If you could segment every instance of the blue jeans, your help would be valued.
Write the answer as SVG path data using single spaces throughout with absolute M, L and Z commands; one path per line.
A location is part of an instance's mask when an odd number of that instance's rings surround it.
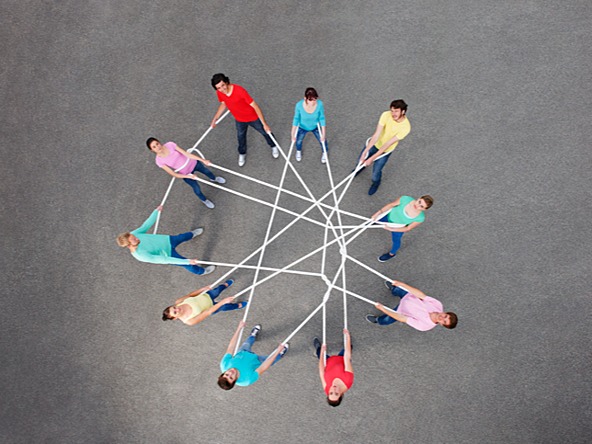
M 178 253 L 177 253 L 175 249 L 180 244 L 189 240 L 193 238 L 193 233 L 191 232 L 184 233 L 172 236 L 169 236 L 171 247 L 171 256 L 176 258 L 187 259 Z M 201 266 L 197 265 L 177 265 L 186 269 L 192 273 L 199 275 L 203 274 L 205 270 Z
M 217 287 L 213 289 L 206 292 L 211 299 L 213 304 L 216 304 L 215 299 L 228 287 L 224 284 L 222 284 Z M 219 312 L 235 310 L 241 308 L 239 303 L 229 303 L 223 305 L 217 310 L 213 313 L 215 314 Z
M 256 338 L 250 335 L 249 335 L 245 341 L 240 348 L 239 351 L 246 351 L 254 354 L 251 350 L 252 347 L 256 339 Z M 266 360 L 268 356 L 256 355 L 259 360 L 261 364 Z M 282 355 L 278 354 L 278 355 L 275 359 L 272 364 L 273 365 L 279 361 L 282 357 Z
M 402 232 L 391 232 L 392 242 L 392 246 L 390 252 L 391 255 L 395 255 L 400 247 L 401 245 L 401 240 L 404 233 Z M 380 222 L 389 222 L 388 219 L 388 214 L 382 218 L 381 217 Z
M 248 126 L 250 126 L 263 135 L 265 139 L 269 146 L 273 148 L 275 145 L 270 136 L 266 133 L 259 118 L 257 120 L 249 122 L 243 122 L 235 121 L 237 131 L 238 147 L 238 152 L 243 155 L 247 153 L 247 132 Z
M 304 138 L 305 137 L 307 133 L 311 132 L 316 138 L 319 142 L 321 146 L 321 150 L 322 149 L 322 145 L 318 128 L 316 128 L 310 131 L 304 129 L 300 127 L 298 127 L 295 144 L 297 151 L 301 151 L 302 149 L 302 145 Z M 328 153 L 328 143 L 325 139 L 325 148 Z
M 378 159 L 373 162 L 372 177 L 372 182 L 375 183 L 380 184 L 382 176 L 382 171 L 392 152 Z M 368 158 L 378 152 L 377 146 L 373 146 L 368 153 Z M 365 148 L 364 147 L 359 157 L 358 162 L 362 160 L 362 154 Z
M 191 179 L 184 178 L 183 180 L 190 186 L 201 201 L 205 201 L 206 199 L 205 195 L 202 192 L 198 181 Z M 198 161 L 194 169 L 191 173 L 200 172 L 205 175 L 211 180 L 215 180 L 216 177 L 202 162 Z
M 377 317 L 377 321 L 379 325 L 389 325 L 397 321 L 395 319 L 385 314 Z M 392 295 L 398 297 L 402 298 L 409 292 L 399 287 L 393 287 L 391 290 Z M 392 309 L 397 310 L 399 303 Z

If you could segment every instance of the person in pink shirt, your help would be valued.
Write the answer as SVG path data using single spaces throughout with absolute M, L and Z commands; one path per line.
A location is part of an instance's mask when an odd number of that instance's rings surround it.
M 217 121 L 227 108 L 235 118 L 237 133 L 239 158 L 238 163 L 241 168 L 246 163 L 247 146 L 247 129 L 250 126 L 263 135 L 266 141 L 272 150 L 272 155 L 275 159 L 279 157 L 279 151 L 269 134 L 271 130 L 266 121 L 260 108 L 245 89 L 239 85 L 230 83 L 229 78 L 222 73 L 217 73 L 212 77 L 211 82 L 212 86 L 216 91 L 220 104 L 211 123 L 211 127 L 215 128 Z
M 221 176 L 215 176 L 206 166 L 211 165 L 210 161 L 204 159 L 194 154 L 187 152 L 171 141 L 164 144 L 154 137 L 149 137 L 146 142 L 147 148 L 156 155 L 155 161 L 157 165 L 169 174 L 174 177 L 182 179 L 192 188 L 197 196 L 208 208 L 213 209 L 215 206 L 213 202 L 206 198 L 201 189 L 194 173 L 199 172 L 207 176 L 213 182 L 223 184 L 227 181 Z
M 434 298 L 428 296 L 418 289 L 396 280 L 390 282 L 386 281 L 385 284 L 392 294 L 401 298 L 400 303 L 394 308 L 394 312 L 385 308 L 381 303 L 376 303 L 376 308 L 384 313 L 382 316 L 369 315 L 366 316 L 367 321 L 373 323 L 381 325 L 388 325 L 398 321 L 406 324 L 420 331 L 428 331 L 439 325 L 452 329 L 456 327 L 458 320 L 457 315 L 452 312 L 444 312 L 442 303 Z
M 344 347 L 338 355 L 330 356 L 326 354 L 326 344 L 321 345 L 320 340 L 316 337 L 312 340 L 316 351 L 316 355 L 319 360 L 319 374 L 327 399 L 329 405 L 336 407 L 341 404 L 344 394 L 352 387 L 354 380 L 354 376 L 351 358 L 352 349 L 350 333 L 348 329 L 344 329 Z

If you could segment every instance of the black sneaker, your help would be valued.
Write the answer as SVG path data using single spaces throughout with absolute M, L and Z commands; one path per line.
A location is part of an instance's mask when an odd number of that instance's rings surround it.
M 258 324 L 254 326 L 251 331 L 250 336 L 252 336 L 256 338 L 260 332 L 262 328 L 263 327 L 259 324 Z
M 367 316 L 366 314 L 366 320 L 371 323 L 376 324 L 378 323 L 377 318 L 377 316 L 368 314 Z
M 379 187 L 380 183 L 378 182 L 373 182 L 368 192 L 368 195 L 372 195 L 375 194 Z
M 385 262 L 395 257 L 397 255 L 392 255 L 388 252 L 378 257 L 378 261 L 381 262 Z
M 318 337 L 314 337 L 313 340 L 313 346 L 315 350 L 315 357 L 319 357 L 316 355 L 320 355 L 321 343 Z
M 289 348 L 289 343 L 287 343 L 284 345 L 284 349 L 279 353 L 279 356 L 280 358 L 284 356 L 287 352 Z
M 391 282 L 392 281 L 384 281 L 384 284 L 386 288 L 390 291 L 392 290 L 393 286 Z

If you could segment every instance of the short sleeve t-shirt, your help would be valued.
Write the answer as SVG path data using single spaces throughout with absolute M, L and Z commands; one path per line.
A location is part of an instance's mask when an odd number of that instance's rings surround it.
M 441 302 L 427 295 L 423 300 L 408 292 L 401 300 L 396 312 L 406 316 L 408 325 L 420 331 L 427 331 L 432 329 L 437 325 L 430 318 L 430 313 L 437 312 L 443 312 L 443 306 Z
M 326 384 L 325 389 L 325 393 L 328 394 L 331 386 L 335 378 L 338 378 L 342 380 L 348 389 L 353 385 L 354 378 L 354 374 L 345 370 L 344 357 L 342 356 L 330 356 L 327 360 L 325 369 L 324 378 Z
M 261 364 L 256 354 L 243 350 L 233 356 L 227 353 L 223 357 L 220 364 L 220 368 L 222 372 L 226 372 L 229 368 L 236 368 L 239 372 L 239 377 L 236 382 L 236 385 L 243 386 L 248 386 L 258 381 L 259 375 L 256 371 Z
M 259 119 L 252 106 L 250 105 L 253 101 L 253 100 L 247 91 L 241 86 L 236 84 L 232 84 L 232 92 L 229 96 L 217 90 L 217 95 L 219 102 L 224 102 L 236 120 L 240 122 L 251 122 Z
M 295 107 L 295 111 L 293 121 L 293 126 L 299 127 L 307 131 L 311 131 L 317 128 L 317 122 L 322 127 L 326 126 L 326 123 L 324 111 L 324 105 L 321 100 L 317 100 L 317 104 L 313 113 L 308 113 L 304 108 L 304 99 L 298 102 Z
M 386 111 L 380 116 L 379 125 L 383 126 L 383 130 L 375 145 L 379 150 L 390 139 L 396 136 L 399 140 L 385 150 L 385 153 L 389 153 L 393 151 L 398 144 L 398 141 L 403 140 L 410 132 L 411 129 L 409 121 L 406 116 L 402 122 L 397 122 L 393 119 L 390 111 Z
M 165 165 L 169 167 L 180 174 L 188 174 L 192 173 L 197 163 L 197 160 L 189 158 L 185 156 L 176 150 L 177 145 L 173 141 L 165 143 L 163 146 L 169 151 L 169 154 L 165 157 L 156 156 L 155 161 L 158 166 L 162 168 Z
M 395 207 L 390 210 L 387 216 L 389 224 L 395 224 L 399 227 L 406 226 L 414 222 L 418 222 L 421 223 L 425 221 L 425 215 L 423 211 L 417 216 L 413 218 L 409 217 L 405 211 L 405 207 L 415 199 L 410 196 L 401 196 L 399 205 Z

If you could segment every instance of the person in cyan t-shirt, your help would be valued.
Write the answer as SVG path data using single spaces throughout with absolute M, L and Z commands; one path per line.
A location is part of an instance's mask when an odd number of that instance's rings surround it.
M 216 122 L 227 108 L 235 119 L 237 133 L 239 158 L 238 163 L 241 168 L 246 163 L 247 146 L 247 132 L 249 125 L 262 134 L 272 151 L 273 158 L 279 158 L 279 151 L 269 134 L 271 130 L 265 119 L 259 106 L 242 86 L 230 83 L 229 78 L 222 73 L 217 73 L 212 77 L 211 82 L 212 87 L 216 90 L 218 100 L 220 104 L 211 123 L 212 128 L 216 128 Z
M 386 223 L 383 228 L 391 232 L 392 244 L 390 251 L 378 257 L 378 262 L 384 262 L 393 258 L 396 254 L 401 245 L 401 239 L 404 233 L 410 231 L 420 225 L 425 219 L 424 211 L 428 209 L 432 206 L 434 201 L 432 197 L 428 195 L 423 195 L 418 200 L 410 196 L 402 196 L 378 210 L 372 217 L 373 220 Z
M 338 355 L 330 356 L 326 353 L 326 344 L 321 344 L 319 339 L 315 337 L 313 342 L 319 362 L 319 374 L 323 388 L 327 396 L 327 401 L 329 405 L 336 407 L 341 404 L 344 394 L 353 386 L 354 376 L 351 358 L 352 347 L 350 334 L 348 330 L 344 328 L 344 347 Z
M 261 356 L 252 352 L 251 348 L 261 330 L 261 325 L 255 325 L 250 334 L 237 353 L 233 355 L 240 334 L 246 323 L 242 320 L 238 326 L 220 363 L 220 368 L 222 372 L 218 379 L 218 385 L 225 390 L 231 390 L 235 385 L 244 386 L 248 386 L 256 382 L 263 373 L 282 358 L 289 348 L 288 344 L 280 344 L 274 352 L 268 356 Z

